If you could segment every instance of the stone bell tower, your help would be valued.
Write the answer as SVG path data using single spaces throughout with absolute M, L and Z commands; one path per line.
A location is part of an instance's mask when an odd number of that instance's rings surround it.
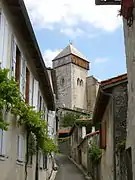
M 64 107 L 72 109 L 87 109 L 86 90 L 86 78 L 88 75 L 89 65 L 89 61 L 70 43 L 67 47 L 62 50 L 53 60 L 53 69 L 55 69 L 56 74 L 57 94 L 57 107 Z

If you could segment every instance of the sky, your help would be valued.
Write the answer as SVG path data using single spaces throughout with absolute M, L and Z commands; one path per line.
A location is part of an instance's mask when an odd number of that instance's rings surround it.
M 37 38 L 38 43 L 42 53 L 45 63 L 47 67 L 52 67 L 52 59 L 64 48 L 71 42 L 89 61 L 90 65 L 89 75 L 93 75 L 100 80 L 104 80 L 121 74 L 126 72 L 126 65 L 124 43 L 124 39 L 122 23 L 122 18 L 118 14 L 119 9 L 120 11 L 120 6 L 96 6 L 93 0 L 54 0 L 24 0 Z

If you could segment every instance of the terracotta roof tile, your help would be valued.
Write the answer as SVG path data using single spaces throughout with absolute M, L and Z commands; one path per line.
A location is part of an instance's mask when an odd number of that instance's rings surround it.
M 99 134 L 99 131 L 97 131 L 87 134 L 87 137 L 94 136 L 92 135 Z
M 62 129 L 58 130 L 58 132 L 59 134 L 70 133 L 71 129 L 72 128 L 68 129 Z
M 107 85 L 121 81 L 125 79 L 127 79 L 127 73 L 125 74 L 119 75 L 119 76 L 108 79 L 100 82 L 101 86 Z

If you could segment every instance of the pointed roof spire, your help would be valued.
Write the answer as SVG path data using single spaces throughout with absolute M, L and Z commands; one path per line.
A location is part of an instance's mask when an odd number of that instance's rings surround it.
M 84 60 L 88 61 L 86 57 L 82 55 L 84 54 L 81 53 L 73 46 L 71 41 L 69 41 L 69 45 L 62 50 L 53 60 L 53 61 L 57 59 L 59 59 L 63 57 L 71 54 L 79 57 Z

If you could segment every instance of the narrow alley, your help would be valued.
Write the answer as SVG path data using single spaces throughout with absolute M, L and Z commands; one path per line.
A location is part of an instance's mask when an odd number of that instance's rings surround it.
M 84 180 L 84 177 L 75 165 L 69 160 L 67 156 L 60 154 L 61 155 L 57 156 L 56 161 L 59 167 L 58 170 L 55 180 Z

